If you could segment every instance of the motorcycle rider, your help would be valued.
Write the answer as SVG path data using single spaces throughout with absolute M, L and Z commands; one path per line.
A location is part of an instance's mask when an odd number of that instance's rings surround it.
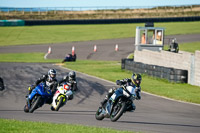
M 72 71 L 70 71 L 66 76 L 65 75 L 61 81 L 59 81 L 59 85 L 63 83 L 67 83 L 70 84 L 70 89 L 71 87 L 72 92 L 76 92 L 78 89 L 76 79 L 76 72 Z M 68 100 L 72 100 L 73 98 L 73 94 L 69 96 L 71 97 L 68 98 Z
M 122 80 L 118 80 L 117 79 L 116 84 L 121 86 L 122 85 L 131 86 L 135 88 L 136 100 L 140 100 L 141 98 L 141 96 L 140 91 L 141 93 L 141 88 L 140 86 L 142 78 L 140 74 L 136 74 L 134 72 L 131 78 L 132 79 L 129 79 L 127 78 Z M 121 88 L 116 89 L 118 88 L 113 88 L 109 89 L 108 93 L 105 97 L 105 99 L 101 102 L 102 108 L 104 104 L 109 100 L 110 100 L 110 97 L 115 93 L 116 95 L 120 95 L 119 94 L 123 93 L 123 89 L 120 87 Z M 137 108 L 136 107 L 133 102 L 131 107 L 126 110 L 129 111 L 133 111 Z
M 49 73 L 45 75 L 41 75 L 43 76 L 39 78 L 35 83 L 35 84 L 30 87 L 29 88 L 29 94 L 31 94 L 32 90 L 42 82 L 48 87 L 49 87 L 49 88 L 51 91 L 53 95 L 56 91 L 58 82 L 56 78 L 56 71 L 55 69 L 51 69 L 47 72 Z

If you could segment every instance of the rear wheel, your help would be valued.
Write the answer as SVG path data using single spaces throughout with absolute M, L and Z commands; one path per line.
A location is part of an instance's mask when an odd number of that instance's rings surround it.
M 126 107 L 126 106 L 125 102 L 121 101 L 119 101 L 114 105 L 113 110 L 111 113 L 110 118 L 112 122 L 114 122 L 118 120 L 122 115 L 123 114 Z
M 99 120 L 103 120 L 104 118 L 104 114 L 102 114 L 102 107 L 99 107 L 99 108 L 96 113 L 95 116 L 96 119 Z
M 30 113 L 33 113 L 35 109 L 36 110 L 38 108 L 42 99 L 41 96 L 35 96 L 32 101 L 31 104 L 31 108 L 29 110 Z

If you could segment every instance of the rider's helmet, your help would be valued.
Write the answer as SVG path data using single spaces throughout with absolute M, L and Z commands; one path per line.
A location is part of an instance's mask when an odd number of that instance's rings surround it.
M 138 87 L 139 87 L 141 82 L 142 78 L 140 74 L 136 74 L 134 72 L 131 78 L 132 83 L 136 85 Z
M 50 80 L 50 81 L 56 78 L 56 70 L 54 69 L 50 69 L 48 72 L 48 76 Z
M 176 42 L 176 38 L 174 38 L 173 40 L 172 38 L 172 43 L 175 43 Z
M 74 71 L 70 71 L 68 75 L 69 76 L 69 80 L 72 81 L 74 81 L 76 78 L 76 73 Z

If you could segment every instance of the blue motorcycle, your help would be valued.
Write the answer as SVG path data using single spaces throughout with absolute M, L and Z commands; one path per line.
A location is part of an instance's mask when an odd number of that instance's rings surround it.
M 33 113 L 37 108 L 41 107 L 46 103 L 50 104 L 52 101 L 52 94 L 51 90 L 46 87 L 44 83 L 41 83 L 33 89 L 31 93 L 31 94 L 26 97 L 26 101 L 27 103 L 24 108 L 24 112 L 29 113 L 27 112 Z

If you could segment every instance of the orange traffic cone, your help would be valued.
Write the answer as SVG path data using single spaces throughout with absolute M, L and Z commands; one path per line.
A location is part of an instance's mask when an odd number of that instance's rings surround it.
M 75 54 L 75 47 L 73 45 L 72 50 L 72 56 L 76 55 Z
M 116 44 L 115 47 L 115 51 L 118 51 L 119 49 L 118 44 Z
M 97 47 L 98 46 L 94 45 L 94 52 L 97 52 Z
M 51 52 L 51 47 L 49 46 L 48 50 L 48 54 L 52 53 Z

